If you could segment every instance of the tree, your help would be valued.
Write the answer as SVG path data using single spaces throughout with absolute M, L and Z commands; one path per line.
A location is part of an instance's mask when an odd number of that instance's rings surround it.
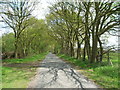
M 31 13 L 34 9 L 36 4 L 36 2 L 32 2 L 29 0 L 8 0 L 10 1 L 6 0 L 8 1 L 4 1 L 0 3 L 0 6 L 3 7 L 1 11 L 3 12 L 0 12 L 2 14 L 0 14 L 3 20 L 3 22 L 5 22 L 14 32 L 15 42 L 14 46 L 15 44 L 15 57 L 18 58 L 18 42 L 21 34 L 25 28 L 29 26 L 28 21 L 28 20 L 30 17 Z
M 15 47 L 14 48 L 14 43 L 15 39 L 14 38 L 14 34 L 12 33 L 9 33 L 5 34 L 1 37 L 2 41 L 2 53 L 11 52 L 13 52 Z
M 88 58 L 89 62 L 93 63 L 97 61 L 102 61 L 103 55 L 103 46 L 101 38 L 101 36 L 105 34 L 105 32 L 111 31 L 111 29 L 115 29 L 119 24 L 119 20 L 117 19 L 115 14 L 119 12 L 120 8 L 119 9 L 119 4 L 116 4 L 116 2 L 79 2 L 75 3 L 69 2 L 58 2 L 55 4 L 51 6 L 53 7 L 50 7 L 50 14 L 48 15 L 49 17 L 48 24 L 50 24 L 52 36 L 56 39 L 63 49 L 63 50 L 67 50 L 65 51 L 70 53 L 66 53 L 71 56 L 75 56 L 75 53 L 77 53 L 77 58 L 81 59 L 81 53 L 83 53 L 82 57 L 84 61 L 86 57 Z M 81 50 L 81 45 L 85 45 L 84 46 L 83 50 Z M 75 51 L 75 46 L 77 43 L 77 51 Z M 99 58 L 100 60 L 97 59 L 97 56 L 101 57 Z M 66 46 L 66 49 L 65 48 Z
M 31 26 L 27 27 L 22 33 L 19 40 L 19 45 L 20 43 L 19 48 L 19 52 L 21 52 L 22 57 L 24 57 L 31 54 L 38 54 L 49 50 L 49 46 L 51 45 L 52 41 L 48 34 L 48 27 L 45 23 L 45 21 L 41 19 L 39 20 L 33 17 L 29 19 L 29 25 L 31 22 Z
M 74 3 L 62 2 L 58 2 L 57 4 L 53 5 L 50 9 L 50 13 L 48 17 L 49 17 L 48 24 L 50 24 L 51 29 L 54 34 L 54 38 L 58 38 L 55 40 L 59 41 L 58 40 L 60 41 L 61 48 L 62 46 L 62 51 L 67 54 L 71 56 L 75 56 L 75 52 L 76 53 L 74 48 L 75 46 L 75 42 L 77 42 L 77 56 L 76 56 L 78 59 L 80 55 L 81 57 L 80 52 L 81 44 L 83 40 L 82 41 L 83 37 L 82 38 L 83 33 L 82 30 L 84 30 L 82 26 L 81 19 L 82 17 L 80 15 L 81 10 L 81 6 L 78 5 L 77 7 L 72 4 Z M 53 36 L 52 34 L 51 36 Z
M 51 40 L 51 38 L 48 34 L 48 27 L 44 20 L 42 19 L 39 20 L 34 17 L 32 17 L 28 20 L 30 25 L 31 26 L 29 26 L 23 30 L 23 31 L 20 35 L 20 37 L 18 41 L 18 53 L 19 51 L 18 56 L 18 58 L 22 58 L 30 55 L 44 53 L 42 52 L 47 52 L 48 50 L 50 51 L 52 47 L 50 46 L 54 46 L 52 45 L 56 43 L 55 42 L 54 40 Z M 14 56 L 13 54 L 15 53 L 13 52 L 15 48 L 14 45 L 15 40 L 14 35 L 14 33 L 6 33 L 8 34 L 4 34 L 0 39 L 2 39 L 2 42 L 0 42 L 2 45 L 2 51 L 3 59 L 8 58 L 13 58 Z
M 93 42 L 92 47 L 91 60 L 90 58 L 91 62 L 95 62 L 95 60 L 97 53 L 97 47 L 98 47 L 97 43 L 99 42 L 100 46 L 100 51 L 101 55 L 100 56 L 102 60 L 102 54 L 103 52 L 102 47 L 102 43 L 100 39 L 101 35 L 103 35 L 103 34 L 116 26 L 120 25 L 119 24 L 116 20 L 117 19 L 113 19 L 110 17 L 112 17 L 114 13 L 118 12 L 120 9 L 118 6 L 119 5 L 113 6 L 114 4 L 114 2 L 107 3 L 105 2 L 95 2 L 94 5 L 95 13 L 95 17 L 92 24 L 93 24 L 92 27 L 93 29 L 91 30 L 95 32 L 92 34 L 92 39 L 93 37 L 92 42 Z

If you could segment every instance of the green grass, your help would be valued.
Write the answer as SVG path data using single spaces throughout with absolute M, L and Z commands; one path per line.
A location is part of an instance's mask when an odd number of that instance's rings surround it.
M 118 88 L 118 54 L 116 53 L 110 53 L 111 60 L 113 64 L 113 66 L 110 66 L 107 62 L 106 58 L 102 59 L 104 60 L 103 63 L 98 63 L 90 64 L 87 60 L 83 62 L 83 61 L 73 58 L 69 56 L 63 55 L 57 55 L 61 58 L 62 58 L 67 61 L 71 63 L 72 64 L 73 64 L 79 68 L 80 70 L 84 70 L 83 74 L 84 74 L 89 78 L 93 80 L 102 87 L 105 88 Z
M 30 68 L 22 67 L 24 68 L 16 67 L 3 66 L 2 69 L 2 88 L 27 88 L 29 81 L 30 83 L 30 78 L 31 78 L 35 75 L 36 69 L 35 67 L 28 67 Z M 44 59 L 47 53 L 41 53 L 43 54 L 36 55 L 29 57 L 27 57 L 23 59 L 14 59 L 4 60 L 3 64 L 4 63 L 11 64 L 21 63 L 21 64 L 25 63 L 29 63 L 38 61 L 38 60 L 40 61 Z
M 43 53 L 36 55 L 27 57 L 20 59 L 9 59 L 3 60 L 3 62 L 8 63 L 23 63 L 35 61 L 43 59 L 44 57 L 47 53 Z
M 96 80 L 96 82 L 105 88 L 118 88 L 118 66 L 112 66 L 114 67 L 108 66 L 104 66 L 100 67 L 96 68 L 95 67 L 94 72 L 88 72 L 87 76 L 92 79 L 95 80 Z
M 31 77 L 33 76 L 35 72 L 35 68 L 26 69 L 28 68 L 24 69 L 15 68 L 7 67 L 2 67 L 2 88 L 26 88 L 28 84 L 28 82 L 29 82 Z

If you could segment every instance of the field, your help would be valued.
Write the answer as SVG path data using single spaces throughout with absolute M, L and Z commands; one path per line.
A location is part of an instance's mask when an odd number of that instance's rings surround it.
M 27 88 L 27 86 L 31 78 L 35 75 L 36 69 L 36 67 L 38 67 L 40 63 L 40 61 L 41 61 L 46 57 L 44 56 L 48 53 L 40 53 L 42 54 L 27 57 L 22 59 L 11 59 L 5 60 L 3 61 L 2 72 L 2 88 Z
M 89 78 L 93 80 L 94 81 L 103 88 L 118 88 L 118 53 L 110 53 L 110 58 L 113 64 L 113 66 L 112 66 L 107 63 L 107 59 L 105 58 L 104 58 L 102 63 L 96 63 L 92 64 L 88 63 L 88 61 L 83 62 L 80 60 L 73 58 L 69 56 L 63 55 L 58 55 L 59 57 L 70 63 L 72 64 L 70 65 L 76 66 L 78 70 L 79 68 L 80 72 L 87 76 Z

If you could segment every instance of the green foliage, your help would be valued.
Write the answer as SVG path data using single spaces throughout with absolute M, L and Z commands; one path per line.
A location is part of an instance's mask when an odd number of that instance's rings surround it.
M 103 63 L 97 63 L 99 62 L 93 63 L 98 60 L 96 60 L 96 56 L 103 53 L 102 49 L 104 45 L 102 40 L 101 39 L 101 35 L 105 35 L 105 32 L 109 31 L 113 28 L 114 28 L 119 25 L 115 19 L 119 11 L 119 7 L 116 6 L 117 4 L 113 2 L 112 3 L 98 2 L 88 2 L 90 3 L 83 2 L 79 3 L 67 2 L 60 2 L 55 4 L 50 7 L 50 13 L 47 15 L 45 20 L 41 19 L 39 20 L 34 17 L 30 17 L 29 19 L 26 18 L 25 20 L 17 18 L 19 22 L 19 20 L 23 20 L 22 24 L 17 22 L 16 23 L 17 26 L 13 29 L 15 34 L 11 33 L 6 34 L 2 36 L 0 44 L 2 43 L 2 52 L 9 52 L 16 51 L 19 55 L 22 59 L 9 59 L 2 61 L 5 63 L 11 64 L 20 63 L 24 63 L 36 61 L 40 59 L 44 58 L 45 54 L 39 54 L 44 52 L 51 51 L 55 53 L 60 53 L 64 54 L 59 56 L 69 61 L 71 63 L 79 67 L 79 68 L 87 70 L 87 75 L 88 73 L 89 77 L 94 79 L 103 86 L 110 87 L 117 87 L 117 83 L 118 73 L 117 75 L 118 68 L 118 64 L 117 66 L 118 59 L 116 53 L 110 53 L 110 59 L 112 59 L 113 67 L 109 66 L 107 62 L 107 57 L 108 56 L 104 55 L 104 58 L 100 55 L 101 58 L 103 58 Z M 5 67 L 3 68 L 3 72 L 4 76 L 9 74 L 11 76 L 5 76 L 4 78 L 5 81 L 11 82 L 12 80 L 10 78 L 6 79 L 5 78 L 12 76 L 16 77 L 16 81 L 14 80 L 13 79 L 14 82 L 10 84 L 10 85 L 14 84 L 19 81 L 20 82 L 19 78 L 17 82 L 17 76 L 19 74 L 27 72 L 23 70 L 23 72 L 18 72 L 15 71 L 18 69 L 9 68 Z M 86 56 L 88 59 L 84 61 L 80 60 L 77 60 L 82 57 L 81 56 L 85 58 Z M 8 18 L 12 20 L 12 22 L 8 22 L 9 24 L 11 23 L 13 27 L 14 26 L 15 26 L 12 18 Z M 17 72 L 16 75 L 12 75 L 10 72 Z M 89 69 L 93 69 L 93 72 L 90 72 Z M 102 59 L 99 58 L 99 61 L 102 61 Z M 25 76 L 20 76 L 23 81 L 22 77 L 25 78 L 23 77 Z M 10 16 L 14 17 L 14 14 Z M 83 50 L 82 46 L 84 46 L 84 50 Z M 100 45 L 100 49 L 96 49 L 99 47 Z M 98 55 L 98 51 L 102 51 L 99 53 Z M 69 56 L 63 55 L 65 54 L 69 55 Z M 76 55 L 78 59 L 72 57 L 76 57 Z M 16 53 L 16 57 L 18 57 Z M 9 86 L 7 84 L 5 86 Z M 88 62 L 91 61 L 91 63 Z M 111 83 L 114 82 L 113 84 Z M 19 82 L 18 85 L 20 84 Z
M 35 18 L 31 18 L 30 21 L 30 23 L 34 23 L 32 25 L 25 29 L 21 35 L 19 43 L 20 43 L 19 48 L 22 48 L 18 51 L 20 52 L 24 54 L 26 54 L 23 56 L 27 56 L 25 55 L 27 54 L 37 53 L 36 54 L 43 52 L 48 51 L 49 45 L 51 44 L 52 40 L 50 40 L 50 38 L 48 34 L 48 27 L 45 23 L 45 21 L 41 19 L 42 20 L 38 20 Z
M 50 39 L 52 38 L 48 35 L 48 27 L 44 20 L 41 19 L 39 20 L 33 17 L 32 17 L 26 21 L 29 25 L 26 29 L 24 29 L 20 35 L 19 39 L 17 43 L 18 43 L 17 48 L 18 48 L 17 50 L 20 58 L 27 57 L 25 56 L 36 54 L 40 54 L 40 53 L 49 51 L 52 48 L 50 47 L 54 42 L 55 41 Z M 10 33 L 3 35 L 1 39 L 2 39 L 2 50 L 3 54 L 5 52 L 14 52 L 15 50 L 15 45 L 14 47 L 15 41 L 14 35 L 13 33 Z M 18 61 L 19 63 L 19 60 Z
M 14 34 L 12 33 L 7 33 L 9 34 L 4 34 L 2 37 L 2 52 L 9 52 L 14 51 L 14 43 L 15 39 L 14 38 Z
M 115 29 L 114 31 L 118 31 L 119 30 L 114 28 L 116 28 L 120 25 L 119 24 L 117 20 L 115 19 L 117 15 L 113 15 L 118 12 L 119 12 L 119 5 L 115 4 L 114 6 L 115 2 L 110 3 L 106 2 L 88 2 L 90 3 L 84 2 L 79 3 L 67 2 L 55 2 L 50 8 L 49 6 L 50 12 L 46 17 L 47 24 L 49 25 L 50 31 L 50 35 L 57 41 L 59 45 L 62 45 L 59 47 L 55 47 L 55 53 L 56 51 L 60 51 L 64 54 L 66 54 L 70 56 L 79 58 L 83 57 L 83 60 L 86 56 L 91 63 L 93 63 L 97 61 L 102 61 L 102 56 L 104 49 L 105 44 L 107 44 L 107 38 L 105 33 L 109 31 L 111 31 L 111 29 Z M 106 38 L 104 39 L 102 41 L 102 38 Z M 84 46 L 84 50 L 82 50 L 83 48 Z M 113 17 L 115 18 L 110 18 Z M 98 57 L 100 58 L 95 58 Z M 98 48 L 99 46 L 99 50 Z

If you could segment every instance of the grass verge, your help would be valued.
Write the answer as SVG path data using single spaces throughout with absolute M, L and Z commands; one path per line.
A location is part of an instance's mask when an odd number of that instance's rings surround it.
M 117 59 L 118 55 L 118 54 L 113 53 L 112 55 L 111 53 L 111 58 L 112 56 L 111 60 L 113 64 L 113 66 L 108 65 L 107 61 L 106 60 L 105 58 L 103 62 L 104 63 L 97 63 L 91 64 L 87 61 L 83 61 L 73 58 L 72 57 L 60 54 L 58 56 L 68 62 L 77 67 L 77 70 L 78 68 L 81 72 L 82 73 L 90 79 L 91 79 L 102 87 L 105 88 L 118 88 L 118 57 Z
M 47 53 L 40 53 L 42 54 L 31 56 L 32 57 L 27 57 L 23 59 L 11 59 L 5 60 L 3 61 L 2 74 L 2 88 L 27 88 L 29 82 L 31 77 L 33 77 L 35 75 L 36 69 L 37 68 L 36 65 L 38 66 L 41 60 L 42 61 L 44 59 Z

